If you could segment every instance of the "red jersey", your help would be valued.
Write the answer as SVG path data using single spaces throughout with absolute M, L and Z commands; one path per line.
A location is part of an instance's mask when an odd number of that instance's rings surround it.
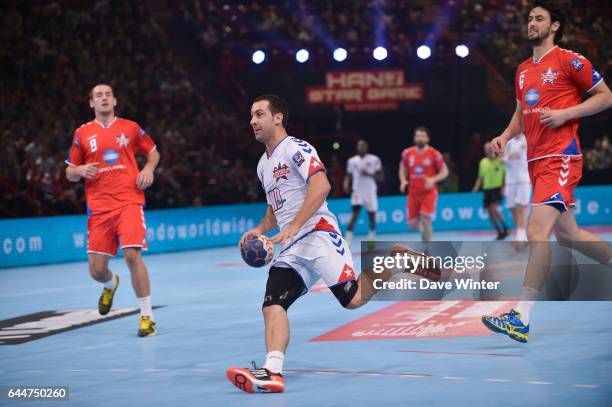
M 425 191 L 425 178 L 437 175 L 445 166 L 443 158 L 439 151 L 428 145 L 422 152 L 415 146 L 404 149 L 402 153 L 402 159 L 400 164 L 408 171 L 409 191 Z M 435 185 L 432 190 L 437 188 Z
M 580 104 L 584 93 L 589 91 L 599 84 L 603 79 L 586 58 L 579 54 L 555 46 L 537 61 L 532 58 L 525 61 L 518 67 L 515 77 L 515 91 L 517 100 L 522 104 L 525 134 L 527 141 L 527 157 L 528 161 L 554 156 L 582 156 L 578 135 L 579 120 L 571 120 L 554 129 L 548 128 L 540 124 L 540 114 L 549 110 L 560 110 Z
M 96 120 L 84 124 L 75 131 L 68 159 L 66 161 L 67 165 L 76 166 L 98 162 L 99 173 L 92 179 L 84 181 L 88 212 L 93 213 L 107 212 L 131 204 L 144 205 L 144 192 L 137 187 L 136 178 L 139 171 L 136 157 L 137 153 L 145 155 L 154 150 L 156 146 L 152 140 L 136 122 L 116 117 L 106 128 Z

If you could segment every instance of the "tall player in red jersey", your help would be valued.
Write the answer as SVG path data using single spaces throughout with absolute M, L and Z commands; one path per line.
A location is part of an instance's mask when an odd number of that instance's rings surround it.
M 111 310 L 113 297 L 119 285 L 119 277 L 108 269 L 109 256 L 115 256 L 120 245 L 131 274 L 132 284 L 138 299 L 141 314 L 138 336 L 144 337 L 155 335 L 155 324 L 152 312 L 148 271 L 141 257 L 141 251 L 146 248 L 146 227 L 143 209 L 144 201 L 144 190 L 153 183 L 155 169 L 159 161 L 160 156 L 153 141 L 137 123 L 115 116 L 114 110 L 117 102 L 110 85 L 98 84 L 91 90 L 89 103 L 95 114 L 95 119 L 79 127 L 74 134 L 67 164 L 66 175 L 70 181 L 77 182 L 84 178 L 88 213 L 88 245 L 87 250 L 90 275 L 97 281 L 105 285 L 98 304 L 100 314 L 105 315 Z M 139 171 L 135 154 L 146 155 L 146 165 Z
M 530 177 L 533 187 L 532 210 L 527 229 L 530 250 L 527 268 L 519 303 L 516 308 L 498 317 L 483 316 L 483 323 L 493 331 L 503 333 L 520 342 L 528 341 L 530 312 L 545 282 L 550 266 L 551 249 L 549 241 L 553 231 L 560 243 L 571 247 L 602 263 L 609 262 L 611 254 L 608 245 L 597 236 L 577 226 L 573 210 L 574 202 L 574 191 L 582 175 L 582 156 L 577 132 L 580 118 L 598 113 L 612 107 L 612 94 L 600 75 L 585 57 L 555 45 L 562 37 L 565 21 L 565 17 L 555 1 L 534 1 L 529 9 L 527 24 L 528 38 L 533 46 L 533 57 L 522 63 L 516 71 L 515 86 L 517 106 L 509 125 L 501 135 L 491 141 L 496 154 L 501 155 L 508 140 L 524 131 L 527 141 L 527 155 Z M 587 92 L 592 96 L 583 102 L 582 96 Z
M 408 226 L 413 229 L 421 228 L 423 241 L 430 241 L 432 236 L 432 221 L 435 215 L 438 193 L 436 184 L 446 178 L 449 173 L 442 156 L 439 151 L 429 145 L 430 139 L 430 132 L 428 128 L 421 126 L 414 130 L 414 146 L 404 149 L 402 153 L 399 170 L 400 192 L 408 193 L 406 207 Z

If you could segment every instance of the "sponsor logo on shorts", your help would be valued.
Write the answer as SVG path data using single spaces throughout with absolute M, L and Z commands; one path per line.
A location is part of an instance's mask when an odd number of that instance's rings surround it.
M 354 280 L 355 278 L 355 273 L 353 268 L 347 264 L 345 263 L 337 283 L 338 284 L 345 283 L 343 282 Z
M 569 162 L 571 158 L 571 157 L 567 156 L 569 157 L 562 157 L 562 160 L 561 167 L 559 175 L 558 182 L 560 186 L 564 186 L 568 181 L 568 177 L 570 172 L 569 169 Z

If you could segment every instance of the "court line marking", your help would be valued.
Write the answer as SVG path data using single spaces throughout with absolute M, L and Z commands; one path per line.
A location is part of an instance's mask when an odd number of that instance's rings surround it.
M 382 372 L 378 372 L 356 371 L 358 372 L 351 371 L 329 370 L 322 370 L 300 369 L 285 369 L 285 372 L 304 373 L 312 373 L 335 374 L 343 374 L 366 375 L 379 375 L 402 376 L 427 377 L 431 377 L 431 374 L 409 373 L 402 373 Z
M 342 374 L 366 376 L 393 376 L 418 378 L 425 377 L 436 377 L 432 374 L 416 373 L 375 372 L 361 371 L 322 370 L 304 369 L 286 369 L 285 372 L 290 373 L 313 373 L 327 375 Z M 185 369 L 151 368 L 145 368 L 143 372 L 162 372 L 187 370 Z M 571 387 L 582 388 L 599 388 L 601 385 L 589 384 L 572 384 Z M 554 382 L 542 381 L 529 381 L 527 382 L 517 382 L 538 385 L 551 385 L 555 384 Z M 77 373 L 84 372 L 93 372 L 96 370 L 80 369 L 64 369 L 63 372 L 73 372 Z M 486 382 L 513 382 L 509 379 L 504 379 L 488 378 L 482 380 Z M 464 380 L 468 379 L 467 377 L 453 376 L 442 376 L 441 378 L 447 380 Z M 105 369 L 102 371 L 111 372 L 127 372 L 131 369 L 121 368 L 114 368 L 112 369 Z M 44 373 L 48 370 L 26 370 L 22 373 Z M 212 372 L 212 369 L 189 369 L 193 372 Z M 7 371 L 0 371 L 0 373 L 7 373 Z
M 536 381 L 529 381 L 526 383 L 530 384 L 541 385 L 548 385 L 555 384 L 552 382 Z

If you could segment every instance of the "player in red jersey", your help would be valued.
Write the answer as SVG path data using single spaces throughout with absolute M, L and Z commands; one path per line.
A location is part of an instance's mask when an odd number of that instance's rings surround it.
M 533 57 L 522 63 L 516 71 L 515 87 L 517 106 L 509 125 L 501 135 L 491 141 L 496 154 L 502 155 L 507 141 L 524 131 L 527 141 L 527 155 L 530 177 L 533 187 L 532 210 L 527 229 L 530 251 L 527 268 L 519 303 L 515 309 L 498 317 L 483 316 L 483 322 L 491 330 L 509 335 L 513 339 L 525 343 L 528 339 L 530 312 L 545 282 L 550 266 L 551 250 L 549 240 L 553 232 L 560 243 L 576 249 L 603 264 L 610 260 L 610 247 L 597 236 L 577 226 L 573 208 L 575 204 L 573 194 L 582 174 L 582 156 L 577 132 L 580 118 L 598 113 L 612 107 L 612 94 L 600 75 L 586 58 L 579 54 L 560 48 L 555 44 L 562 38 L 565 21 L 565 17 L 554 1 L 535 1 L 530 8 L 527 22 L 528 38 L 533 46 Z M 587 92 L 592 96 L 583 102 L 582 96 Z
M 70 181 L 77 182 L 84 178 L 88 213 L 88 245 L 87 249 L 90 275 L 105 286 L 98 304 L 100 314 L 105 315 L 111 310 L 113 297 L 119 285 L 119 277 L 108 269 L 109 256 L 115 256 L 120 245 L 131 274 L 132 284 L 138 299 L 141 314 L 138 336 L 142 337 L 155 335 L 155 324 L 152 312 L 148 271 L 141 257 L 141 251 L 146 248 L 146 227 L 143 209 L 144 201 L 144 190 L 153 184 L 155 169 L 159 161 L 160 156 L 153 141 L 136 122 L 114 116 L 117 102 L 110 85 L 98 84 L 90 92 L 90 106 L 94 111 L 95 119 L 79 127 L 74 134 L 67 164 L 66 175 Z M 135 154 L 146 155 L 146 165 L 139 171 Z
M 407 223 L 410 228 L 421 228 L 423 241 L 430 241 L 432 236 L 432 221 L 435 215 L 438 193 L 436 184 L 446 178 L 449 173 L 442 156 L 437 150 L 429 145 L 430 139 L 430 132 L 428 128 L 421 126 L 414 130 L 414 146 L 407 148 L 403 150 L 399 170 L 400 192 L 408 193 L 406 206 L 407 210 Z

